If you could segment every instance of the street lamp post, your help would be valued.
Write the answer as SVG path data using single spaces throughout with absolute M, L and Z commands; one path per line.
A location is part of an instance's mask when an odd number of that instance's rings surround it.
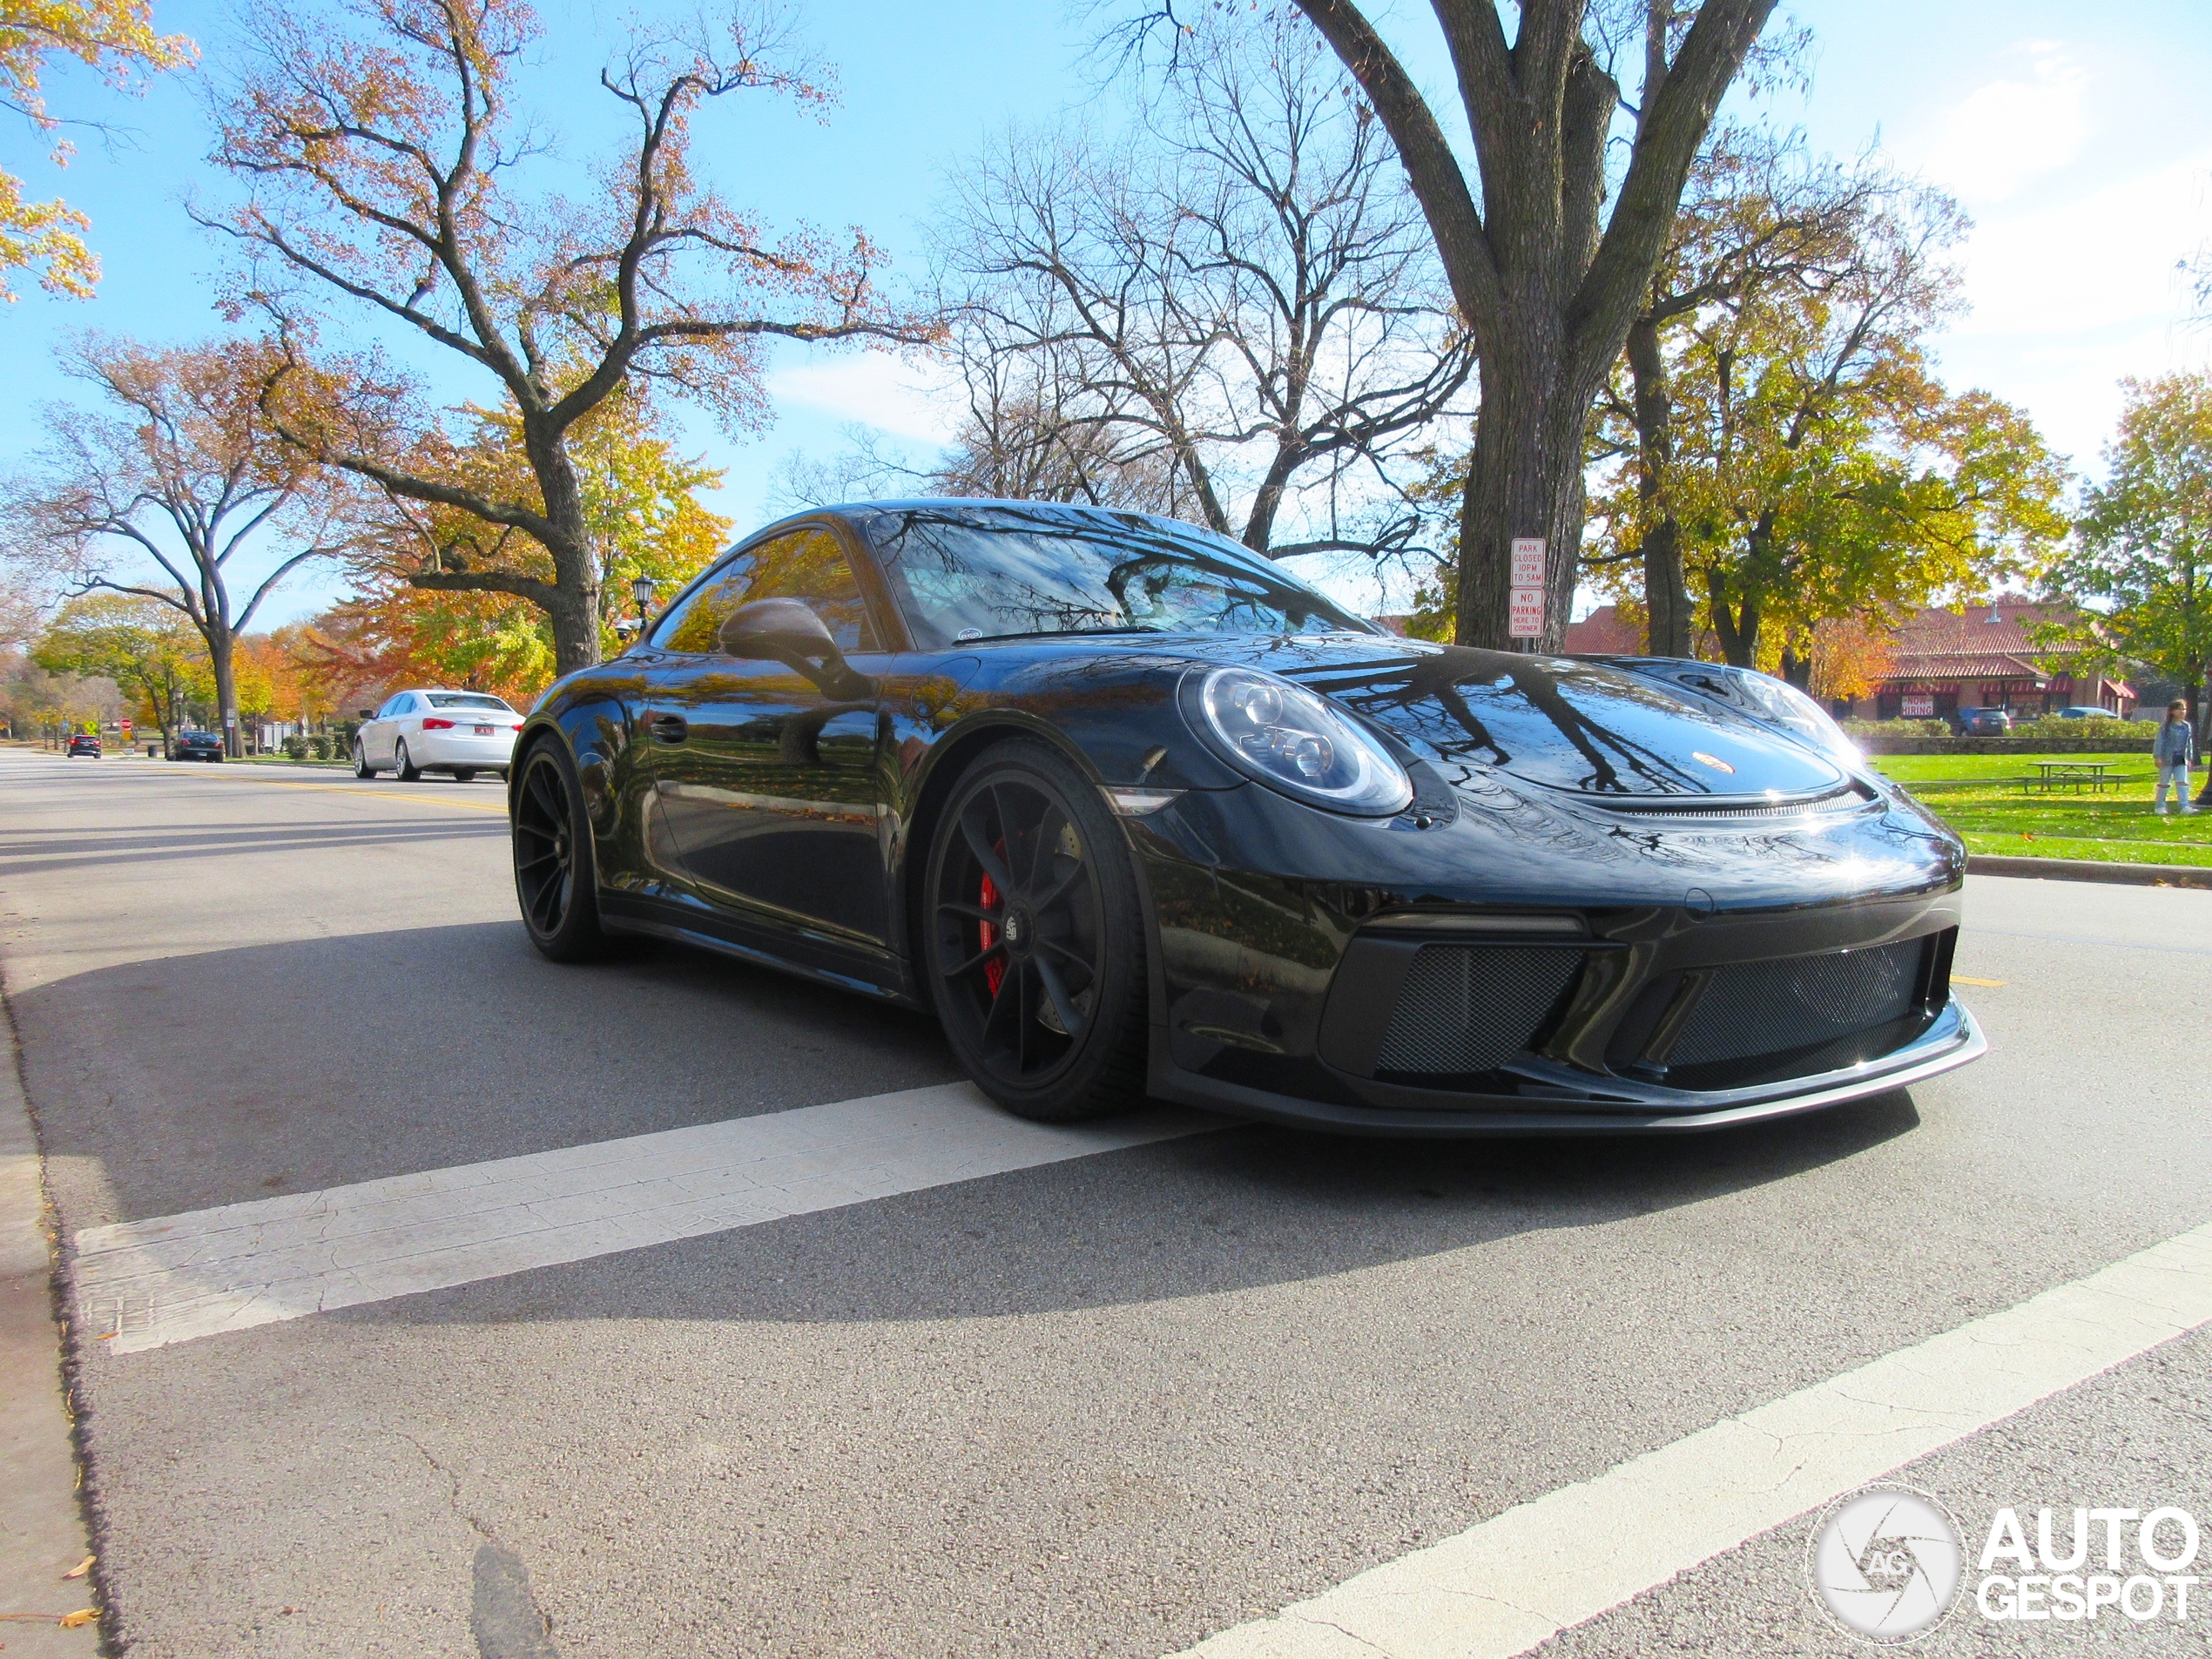
M 640 574 L 632 579 L 630 590 L 637 606 L 638 626 L 641 635 L 646 624 L 649 609 L 655 595 L 657 584 L 654 578 L 647 575 Z

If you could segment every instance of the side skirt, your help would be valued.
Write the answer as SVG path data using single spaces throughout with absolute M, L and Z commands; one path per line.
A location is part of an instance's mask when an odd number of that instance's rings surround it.
M 900 1006 L 926 1011 L 921 1002 L 904 988 L 795 961 L 716 931 L 709 931 L 674 918 L 651 900 L 610 893 L 603 888 L 598 895 L 602 924 L 609 932 L 664 939 Z

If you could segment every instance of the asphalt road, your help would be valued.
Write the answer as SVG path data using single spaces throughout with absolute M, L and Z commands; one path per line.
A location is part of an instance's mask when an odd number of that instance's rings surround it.
M 1150 1656 L 1174 1652 L 1537 1497 L 2212 1221 L 2203 1055 L 2212 1017 L 2212 894 L 1976 878 L 1958 967 L 1993 1044 L 1984 1062 L 1917 1089 L 1810 1117 L 1669 1141 L 1367 1144 L 1238 1125 L 127 1354 L 71 1332 L 109 1637 L 131 1654 Z M 64 1233 L 940 1083 L 958 1074 L 927 1020 L 671 947 L 572 970 L 539 961 L 515 921 L 497 785 L 357 783 L 336 773 L 60 759 L 0 750 L 0 960 Z M 1901 1471 L 1977 1529 L 1997 1504 L 2190 1507 L 2212 1535 L 2212 1336 L 2173 1342 Z M 1808 1599 L 1804 1520 L 1765 1533 L 1547 1646 L 1573 1654 L 1860 1652 Z M 1922 1650 L 2203 1652 L 2212 1594 L 2195 1622 L 1995 1625 L 1954 1615 Z

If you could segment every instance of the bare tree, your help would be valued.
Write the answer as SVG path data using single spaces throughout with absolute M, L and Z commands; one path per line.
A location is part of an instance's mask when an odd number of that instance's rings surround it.
M 270 345 L 223 340 L 176 349 L 91 339 L 64 360 L 67 371 L 102 393 L 105 408 L 53 410 L 54 441 L 31 473 L 10 483 L 4 500 L 10 551 L 60 574 L 68 592 L 108 590 L 155 599 L 183 614 L 206 641 L 227 749 L 239 752 L 233 645 L 275 587 L 302 565 L 341 552 L 350 534 L 347 500 L 310 458 L 277 438 L 260 404 L 260 394 L 280 354 Z M 278 561 L 239 603 L 232 584 L 238 561 L 253 562 L 273 548 Z
M 1143 131 L 1109 143 L 1075 130 L 1006 138 L 960 178 L 938 258 L 950 288 L 954 344 L 969 387 L 973 428 L 997 478 L 1045 463 L 1070 499 L 1107 488 L 1164 490 L 1177 509 L 1259 551 L 1375 550 L 1403 542 L 1416 516 L 1393 513 L 1385 525 L 1357 522 L 1375 500 L 1399 501 L 1394 464 L 1467 384 L 1474 360 L 1419 217 L 1372 111 L 1302 21 L 1282 14 L 1254 35 L 1212 35 L 1187 51 Z
M 954 439 L 929 475 L 933 494 L 1069 502 L 1191 518 L 1200 510 L 1190 476 L 1170 449 L 1152 441 L 1143 422 L 1120 419 L 1121 401 L 1085 378 L 1081 353 L 1048 349 L 1031 353 L 963 352 L 961 362 L 968 408 Z
M 574 426 L 628 382 L 705 401 L 733 428 L 765 420 L 760 347 L 764 340 L 920 339 L 925 331 L 892 318 L 875 290 L 876 248 L 857 230 L 840 247 L 810 233 L 775 240 L 694 174 L 691 121 L 702 106 L 745 91 L 769 91 L 819 110 L 827 93 L 772 16 L 638 42 L 599 77 L 631 133 L 623 149 L 575 199 L 525 186 L 540 145 L 516 99 L 516 82 L 539 26 L 523 0 L 354 0 L 308 10 L 260 0 L 248 14 L 248 66 L 220 96 L 217 162 L 247 185 L 243 203 L 206 220 L 244 241 L 257 264 L 245 299 L 271 314 L 292 357 L 269 398 L 282 432 L 306 453 L 406 499 L 460 510 L 524 536 L 496 567 L 426 570 L 411 579 L 422 588 L 513 593 L 548 612 L 563 673 L 597 660 L 600 570 L 569 444 Z M 371 353 L 331 364 L 311 361 L 315 320 L 332 301 L 452 354 L 489 374 L 519 421 L 529 475 L 525 489 L 488 494 L 453 476 L 454 442 L 409 381 Z

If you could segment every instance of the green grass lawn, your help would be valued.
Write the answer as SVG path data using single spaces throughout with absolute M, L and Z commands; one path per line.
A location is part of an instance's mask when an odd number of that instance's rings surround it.
M 2200 808 L 2194 816 L 2157 815 L 2152 806 L 2155 770 L 2148 754 L 2100 754 L 2038 757 L 1976 755 L 1878 757 L 1871 764 L 1885 775 L 1899 782 L 1959 832 L 1973 853 L 2212 867 L 2212 808 Z M 2024 793 L 2017 779 L 2034 775 L 2033 759 L 2113 762 L 2120 787 L 2098 795 Z M 2193 782 L 2192 793 L 2203 786 L 2202 770 Z

